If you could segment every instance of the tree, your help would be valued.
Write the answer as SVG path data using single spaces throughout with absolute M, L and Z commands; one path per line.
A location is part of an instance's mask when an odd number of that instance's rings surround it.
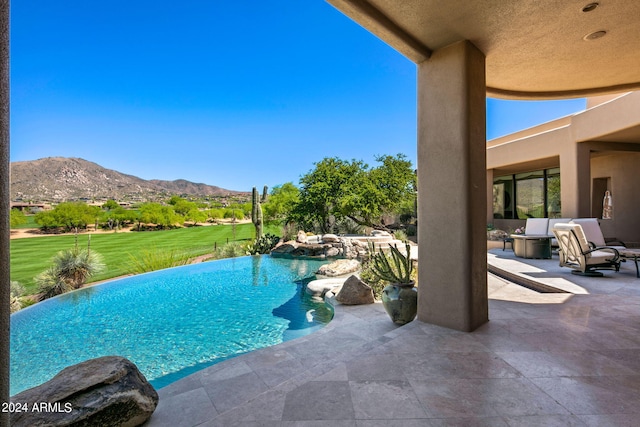
M 295 206 L 299 201 L 300 197 L 300 191 L 292 182 L 288 182 L 280 186 L 274 186 L 266 202 L 263 206 L 263 211 L 266 222 L 280 222 L 285 220 L 293 210 Z
M 115 208 L 104 211 L 101 216 L 101 221 L 108 226 L 110 230 L 119 229 L 123 224 L 135 222 L 137 218 L 137 213 L 134 211 L 126 209 L 119 205 Z
M 322 233 L 332 232 L 336 220 L 342 217 L 341 205 L 346 192 L 350 190 L 352 178 L 368 166 L 362 162 L 354 160 L 350 162 L 335 158 L 326 158 L 315 164 L 315 169 L 311 171 L 300 179 L 300 198 L 290 216 L 290 220 L 297 222 L 305 228 L 313 228 L 317 226 Z
M 200 210 L 196 207 L 194 207 L 188 211 L 184 216 L 184 217 L 186 221 L 191 221 L 196 225 L 200 222 L 204 222 L 206 221 L 208 216 L 206 212 Z
M 102 205 L 102 209 L 107 210 L 113 210 L 118 208 L 121 207 L 115 200 L 109 199 L 111 200 L 108 200 Z
M 316 164 L 316 168 L 302 177 L 299 200 L 295 205 L 289 218 L 301 224 L 306 228 L 316 226 L 324 233 L 331 232 L 336 221 L 348 218 L 360 225 L 378 228 L 385 228 L 381 217 L 386 214 L 396 214 L 408 203 L 413 203 L 416 179 L 411 163 L 403 154 L 392 156 L 380 156 L 375 158 L 381 165 L 372 169 L 361 161 L 353 160 L 349 162 L 336 158 L 326 158 Z
M 395 157 L 388 155 L 376 157 L 376 161 L 383 164 L 375 168 L 361 171 L 354 179 L 350 186 L 352 191 L 346 192 L 341 208 L 343 215 L 348 217 L 358 224 L 382 229 L 381 217 L 385 214 L 401 214 L 407 204 L 412 205 L 415 195 L 416 177 L 410 161 L 409 162 L 403 154 L 399 154 Z
M 27 219 L 25 215 L 21 210 L 17 209 L 11 209 L 10 214 L 10 227 L 12 228 L 17 227 L 27 222 Z
M 100 214 L 100 208 L 96 206 L 90 206 L 82 202 L 63 202 L 58 205 L 51 211 L 44 211 L 35 215 L 35 222 L 45 229 L 52 228 L 62 227 L 67 231 L 73 230 L 77 233 L 81 229 L 86 228 L 88 224 L 95 223 Z
M 164 206 L 158 203 L 152 202 L 144 203 L 140 208 L 139 223 L 151 223 L 163 228 L 169 228 L 174 226 L 183 222 L 183 216 L 177 215 L 172 206 Z

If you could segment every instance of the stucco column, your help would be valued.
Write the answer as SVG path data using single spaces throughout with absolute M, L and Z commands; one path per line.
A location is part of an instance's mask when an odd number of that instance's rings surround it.
M 591 196 L 590 147 L 585 143 L 576 143 L 574 142 L 566 147 L 560 154 L 560 164 L 561 196 L 562 204 L 561 209 L 563 217 L 572 218 L 591 217 Z
M 9 367 L 10 285 L 10 226 L 9 222 L 10 212 L 10 172 L 9 149 L 9 0 L 0 0 L 0 150 L 0 174 L 1 178 L 0 189 L 0 402 L 9 402 Z M 9 426 L 9 414 L 0 412 L 0 426 Z
M 422 321 L 462 331 L 471 331 L 488 321 L 486 242 L 487 192 L 486 153 L 486 110 L 485 55 L 467 40 L 449 46 L 434 52 L 430 59 L 418 64 L 418 199 L 419 285 L 418 318 Z
M 487 196 L 486 213 L 487 217 L 486 218 L 486 224 L 493 224 L 494 219 L 493 216 L 493 191 L 494 169 L 487 169 L 486 174 L 486 186 L 487 184 L 486 192 Z

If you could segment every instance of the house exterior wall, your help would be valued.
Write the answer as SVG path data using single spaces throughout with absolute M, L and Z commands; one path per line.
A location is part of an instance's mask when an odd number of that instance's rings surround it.
M 624 241 L 627 245 L 640 246 L 640 153 L 620 152 L 615 152 L 608 155 L 599 156 L 591 158 L 591 178 L 610 178 L 610 191 L 613 198 L 614 213 L 612 220 L 600 220 L 601 228 L 605 237 L 616 237 Z
M 600 221 L 605 237 L 618 237 L 632 246 L 640 244 L 640 140 L 636 141 L 629 131 L 640 126 L 640 91 L 627 94 L 597 97 L 588 101 L 588 109 L 580 113 L 550 122 L 487 142 L 487 183 L 489 187 L 494 177 L 560 166 L 562 216 L 569 218 L 599 216 L 596 212 L 592 212 L 592 206 L 597 206 L 599 202 L 592 199 L 593 179 L 607 178 L 614 198 L 614 219 Z M 522 220 L 494 220 L 490 205 L 487 210 L 487 222 L 499 227 L 514 228 L 519 226 Z M 490 204 L 492 200 L 491 188 L 487 188 L 487 196 Z

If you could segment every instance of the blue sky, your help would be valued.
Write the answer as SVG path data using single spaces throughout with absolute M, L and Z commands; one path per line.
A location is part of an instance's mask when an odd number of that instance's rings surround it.
M 11 17 L 11 161 L 22 161 L 51 156 L 80 157 L 118 171 L 149 179 L 186 179 L 238 190 L 295 182 L 313 167 L 313 163 L 329 156 L 361 159 L 373 165 L 375 155 L 403 153 L 416 164 L 416 65 L 321 0 L 236 1 L 192 0 L 184 2 L 143 0 L 99 2 L 70 0 L 61 3 L 39 0 L 12 2 Z M 556 102 L 514 102 L 489 99 L 487 106 L 487 138 L 493 138 L 584 109 L 584 99 Z

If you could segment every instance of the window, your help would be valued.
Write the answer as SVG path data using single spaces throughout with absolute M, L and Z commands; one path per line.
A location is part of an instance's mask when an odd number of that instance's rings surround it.
M 494 179 L 493 190 L 493 208 L 494 218 L 515 219 L 538 218 L 557 218 L 561 216 L 560 182 L 560 173 L 559 168 L 548 169 L 498 177 Z

